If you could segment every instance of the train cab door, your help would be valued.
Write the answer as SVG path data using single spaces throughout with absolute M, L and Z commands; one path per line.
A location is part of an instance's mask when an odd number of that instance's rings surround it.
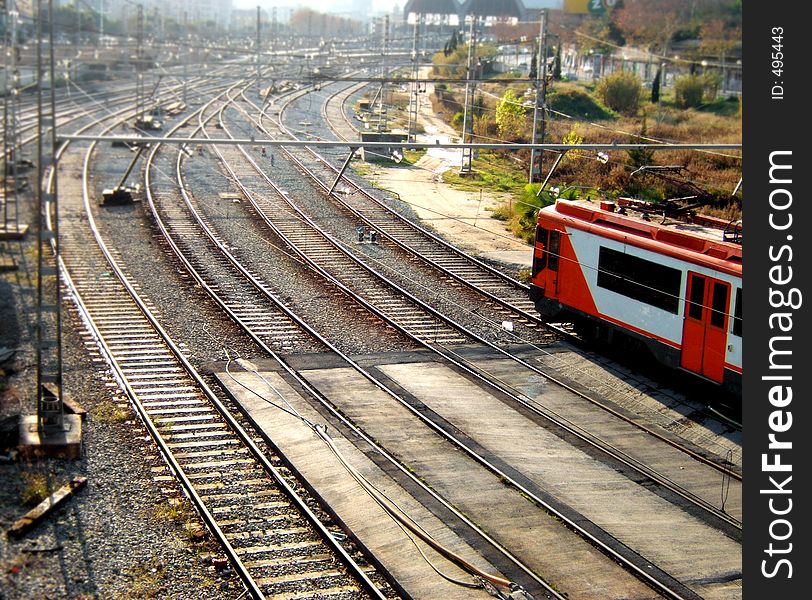
M 731 288 L 729 283 L 710 277 L 689 271 L 686 297 L 681 359 L 681 366 L 719 383 L 723 383 L 727 340 L 728 316 Z
M 561 233 L 556 230 L 551 230 L 541 226 L 537 227 L 533 266 L 533 280 L 535 284 L 544 290 L 546 297 L 556 297 L 558 290 L 558 275 Z

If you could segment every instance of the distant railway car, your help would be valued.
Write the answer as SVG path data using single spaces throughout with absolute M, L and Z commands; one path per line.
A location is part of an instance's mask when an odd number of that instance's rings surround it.
M 742 253 L 740 225 L 726 231 L 708 226 L 714 221 L 706 218 L 685 222 L 661 223 L 662 217 L 635 216 L 623 206 L 632 204 L 627 201 L 600 203 L 558 200 L 555 204 L 539 211 L 532 269 L 531 298 L 545 319 L 573 322 L 585 337 L 614 344 L 643 345 L 663 364 L 692 373 L 736 393 L 741 393 L 742 353 Z

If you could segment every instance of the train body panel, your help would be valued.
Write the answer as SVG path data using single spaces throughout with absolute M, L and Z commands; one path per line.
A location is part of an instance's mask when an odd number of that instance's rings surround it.
M 715 241 L 704 228 L 687 224 L 664 225 L 652 223 L 584 202 L 559 201 L 539 212 L 530 295 L 540 312 L 548 318 L 569 318 L 583 325 L 593 326 L 607 338 L 617 331 L 643 343 L 662 363 L 686 370 L 734 390 L 740 388 L 742 357 L 741 317 L 741 245 L 721 240 L 720 230 Z

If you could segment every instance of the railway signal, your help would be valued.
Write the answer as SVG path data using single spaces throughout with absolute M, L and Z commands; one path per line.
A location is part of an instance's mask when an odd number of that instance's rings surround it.
M 82 430 L 80 415 L 65 413 L 62 364 L 62 337 L 59 235 L 59 210 L 56 159 L 57 137 L 55 86 L 54 28 L 52 19 L 46 34 L 43 30 L 43 19 L 36 19 L 37 100 L 37 159 L 36 163 L 37 251 L 37 318 L 36 341 L 37 373 L 37 415 L 22 417 L 20 424 L 20 449 L 25 455 L 56 455 L 79 458 Z M 46 66 L 49 70 L 50 83 L 46 110 L 44 76 Z M 43 55 L 43 46 L 47 39 L 49 54 L 46 65 Z M 42 14 L 44 0 L 37 0 L 37 14 Z M 49 14 L 53 9 L 53 0 L 48 0 Z M 45 178 L 46 167 L 50 167 L 49 178 Z

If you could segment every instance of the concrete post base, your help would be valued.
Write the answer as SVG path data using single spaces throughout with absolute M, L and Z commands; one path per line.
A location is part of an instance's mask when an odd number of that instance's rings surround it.
M 19 438 L 19 444 L 18 448 L 21 458 L 45 457 L 75 459 L 79 458 L 81 450 L 82 432 L 82 421 L 79 415 L 64 414 L 63 419 L 63 428 L 54 430 L 48 429 L 42 431 L 38 430 L 38 421 L 36 415 L 23 416 L 20 421 Z

